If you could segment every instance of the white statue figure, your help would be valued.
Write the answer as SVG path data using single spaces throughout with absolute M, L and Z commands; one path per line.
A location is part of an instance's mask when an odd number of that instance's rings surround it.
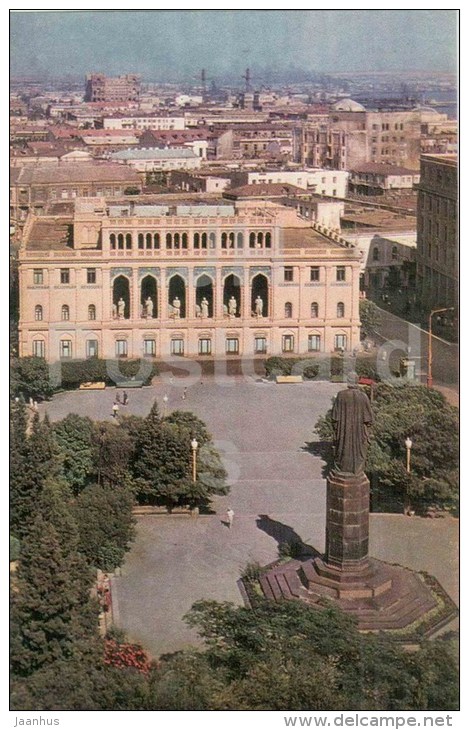
M 237 302 L 233 295 L 231 297 L 228 303 L 228 311 L 230 316 L 236 316 L 237 312 Z
M 173 309 L 173 313 L 175 318 L 180 318 L 180 315 L 181 303 L 180 299 L 176 296 L 172 303 Z
M 258 317 L 262 317 L 263 315 L 263 301 L 259 294 L 255 301 L 255 312 Z
M 125 312 L 125 302 L 124 300 L 121 296 L 118 301 L 117 306 L 118 318 L 124 318 Z
M 209 303 L 205 296 L 201 302 L 201 315 L 204 319 L 209 317 Z
M 153 313 L 154 307 L 153 302 L 150 296 L 149 295 L 145 301 L 145 313 L 147 318 L 153 318 Z

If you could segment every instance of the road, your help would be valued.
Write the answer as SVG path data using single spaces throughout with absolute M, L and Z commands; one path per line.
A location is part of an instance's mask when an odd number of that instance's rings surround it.
M 410 346 L 410 356 L 417 358 L 417 371 L 420 371 L 422 382 L 425 383 L 428 367 L 428 332 L 402 319 L 387 311 L 380 309 L 381 323 L 376 330 L 380 342 L 396 341 L 395 350 L 390 356 L 392 364 L 397 364 L 399 359 L 406 354 L 406 348 Z M 454 390 L 458 390 L 459 374 L 459 348 L 457 343 L 449 343 L 438 337 L 432 336 L 433 364 L 432 371 L 434 384 L 450 387 Z M 386 344 L 386 349 L 391 350 L 391 346 Z

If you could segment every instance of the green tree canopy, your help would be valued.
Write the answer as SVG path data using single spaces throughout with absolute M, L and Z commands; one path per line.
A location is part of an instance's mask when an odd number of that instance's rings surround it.
M 95 468 L 94 461 L 95 439 L 95 427 L 91 419 L 74 414 L 70 414 L 53 425 L 53 436 L 57 445 L 61 466 L 61 472 L 75 494 L 85 487 L 92 476 Z

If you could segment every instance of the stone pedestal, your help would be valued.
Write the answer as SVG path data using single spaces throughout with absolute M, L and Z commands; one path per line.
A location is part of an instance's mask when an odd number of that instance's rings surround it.
M 368 564 L 369 518 L 369 481 L 364 473 L 357 475 L 348 475 L 332 470 L 327 480 L 326 550 L 325 557 L 325 563 L 334 568 L 345 571 L 352 571 L 363 570 Z

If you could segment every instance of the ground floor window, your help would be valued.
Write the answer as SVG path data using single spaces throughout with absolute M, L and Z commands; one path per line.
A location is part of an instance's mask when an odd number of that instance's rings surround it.
M 267 351 L 267 341 L 265 337 L 256 337 L 255 340 L 255 353 L 257 354 L 266 353 Z
M 199 354 L 204 355 L 210 355 L 211 353 L 211 339 L 199 339 L 199 348 L 198 350 Z
M 32 344 L 32 354 L 37 357 L 40 357 L 45 358 L 45 342 L 42 340 L 35 340 Z
M 226 343 L 226 353 L 231 354 L 238 354 L 239 352 L 239 339 L 237 338 L 227 338 Z
M 72 341 L 70 340 L 62 340 L 60 343 L 60 358 L 63 359 L 68 359 L 72 357 Z
M 293 352 L 294 346 L 294 336 L 292 335 L 284 335 L 282 338 L 282 351 L 285 353 L 289 352 Z
M 92 339 L 91 340 L 87 340 L 86 345 L 86 355 L 88 358 L 97 357 L 98 355 L 98 340 Z
M 310 334 L 312 335 L 308 335 L 308 351 L 320 351 L 320 339 L 321 341 L 320 335 L 316 334 Z
M 116 340 L 115 347 L 115 351 L 116 357 L 127 357 L 128 353 L 128 344 L 127 340 L 121 339 L 123 340 Z
M 334 349 L 337 351 L 342 351 L 346 350 L 347 342 L 347 336 L 344 334 L 337 334 L 334 338 Z
M 184 340 L 182 339 L 172 339 L 171 342 L 171 354 L 176 355 L 184 355 Z
M 143 347 L 144 355 L 149 356 L 155 356 L 156 354 L 156 341 L 153 339 L 144 339 L 143 343 Z

